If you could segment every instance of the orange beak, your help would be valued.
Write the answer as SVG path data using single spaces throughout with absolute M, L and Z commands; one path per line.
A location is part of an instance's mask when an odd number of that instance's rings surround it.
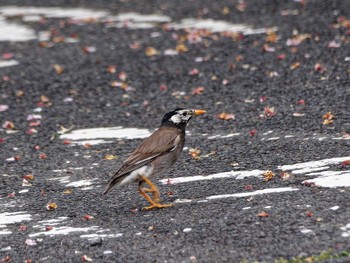
M 192 111 L 195 113 L 193 114 L 197 115 L 201 115 L 206 113 L 206 111 L 204 110 L 200 110 L 196 109 Z

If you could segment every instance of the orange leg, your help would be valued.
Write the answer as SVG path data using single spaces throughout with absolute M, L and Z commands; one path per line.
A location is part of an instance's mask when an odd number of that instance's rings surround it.
M 144 176 L 141 176 L 142 180 L 149 185 L 150 188 L 142 188 L 140 183 L 138 189 L 139 193 L 151 204 L 151 206 L 147 206 L 142 209 L 144 210 L 148 210 L 156 208 L 164 208 L 172 206 L 174 204 L 161 204 L 159 203 L 160 201 L 159 191 L 157 187 L 150 181 L 150 179 Z M 153 200 L 149 195 L 145 192 L 151 192 L 153 195 Z

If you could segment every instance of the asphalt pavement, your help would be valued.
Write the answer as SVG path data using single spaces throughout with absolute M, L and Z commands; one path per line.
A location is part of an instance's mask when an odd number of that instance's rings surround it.
M 166 1 L 66 1 L 1 0 L 0 6 L 0 262 L 350 262 L 350 113 L 350 1 L 314 0 Z M 159 210 L 143 211 L 147 203 L 137 192 L 137 185 L 133 184 L 113 190 L 109 195 L 101 196 L 107 181 L 144 137 L 157 128 L 165 112 L 178 107 L 205 109 L 207 114 L 192 120 L 187 129 L 187 141 L 181 158 L 169 171 L 152 181 L 159 186 L 164 203 L 174 203 L 173 207 Z

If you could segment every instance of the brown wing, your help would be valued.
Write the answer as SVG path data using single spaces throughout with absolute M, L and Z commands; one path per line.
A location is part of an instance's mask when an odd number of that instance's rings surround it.
M 135 150 L 124 162 L 122 166 L 110 180 L 106 190 L 105 190 L 104 194 L 108 192 L 112 187 L 123 179 L 126 175 L 135 170 L 153 161 L 157 157 L 175 149 L 180 140 L 181 130 L 174 128 L 165 126 L 160 128 L 142 142 Z

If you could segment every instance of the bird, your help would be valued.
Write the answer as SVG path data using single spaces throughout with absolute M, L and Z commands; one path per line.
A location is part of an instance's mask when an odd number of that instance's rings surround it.
M 141 143 L 128 158 L 124 161 L 119 170 L 109 180 L 103 193 L 104 195 L 111 191 L 112 188 L 134 182 L 138 182 L 138 192 L 151 204 L 142 209 L 145 210 L 170 207 L 174 204 L 161 204 L 160 193 L 156 185 L 151 180 L 152 177 L 162 174 L 176 162 L 182 152 L 185 142 L 185 130 L 188 123 L 194 116 L 205 114 L 206 110 L 192 109 L 177 108 L 166 113 L 162 119 L 160 127 L 148 137 L 141 142 Z M 148 188 L 143 186 L 147 184 Z

